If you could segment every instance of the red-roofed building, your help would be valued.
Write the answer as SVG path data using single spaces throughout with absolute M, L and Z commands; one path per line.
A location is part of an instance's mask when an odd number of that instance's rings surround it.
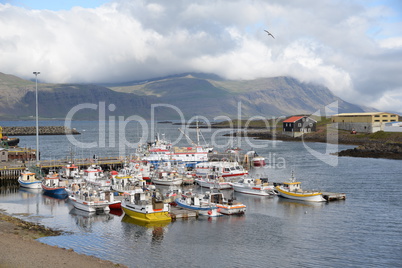
M 307 116 L 293 116 L 288 118 L 283 121 L 283 133 L 291 136 L 294 137 L 300 136 L 304 133 L 308 133 L 316 131 L 316 125 L 317 121 Z

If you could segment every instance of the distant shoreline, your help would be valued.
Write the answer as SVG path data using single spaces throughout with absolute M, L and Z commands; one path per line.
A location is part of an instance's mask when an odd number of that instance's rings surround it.
M 39 135 L 77 135 L 82 134 L 75 129 L 76 128 L 71 129 L 63 126 L 39 126 Z M 3 136 L 29 136 L 36 135 L 36 126 L 24 127 L 17 126 L 19 127 L 3 127 Z
M 402 160 L 402 133 L 387 133 L 383 132 L 368 134 L 351 134 L 345 131 L 337 131 L 332 138 L 335 138 L 337 144 L 350 145 L 355 145 L 356 147 L 352 149 L 342 150 L 335 155 L 342 156 L 372 158 L 380 158 Z M 314 142 L 329 143 L 326 134 L 322 129 L 312 133 L 307 133 L 302 137 L 292 137 L 279 133 L 273 134 L 269 131 L 254 130 L 249 130 L 240 132 L 234 132 L 230 134 L 225 134 L 225 136 L 236 136 L 240 133 L 241 136 L 254 137 L 252 138 L 267 140 L 277 140 L 299 142 Z

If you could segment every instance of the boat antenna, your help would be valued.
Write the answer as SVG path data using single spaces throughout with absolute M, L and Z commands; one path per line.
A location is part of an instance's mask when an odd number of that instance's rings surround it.
M 295 182 L 294 170 L 292 170 L 291 173 L 291 182 Z
M 197 146 L 197 144 L 195 144 L 193 140 L 180 128 L 177 129 L 188 139 L 186 140 L 190 140 L 191 141 L 191 145 L 192 144 L 195 146 Z
M 200 143 L 199 142 L 199 134 L 200 136 L 199 132 L 198 121 L 198 116 L 196 119 L 196 126 L 197 140 L 197 145 L 198 147 Z

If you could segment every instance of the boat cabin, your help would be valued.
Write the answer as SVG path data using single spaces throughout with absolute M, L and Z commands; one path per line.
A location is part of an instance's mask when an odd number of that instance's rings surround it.
M 35 173 L 27 172 L 29 173 L 22 173 L 21 176 L 21 180 L 26 181 L 35 181 L 36 179 Z
M 283 183 L 284 187 L 285 187 L 289 189 L 289 191 L 291 191 L 298 192 L 296 191 L 301 190 L 301 182 L 285 182 Z

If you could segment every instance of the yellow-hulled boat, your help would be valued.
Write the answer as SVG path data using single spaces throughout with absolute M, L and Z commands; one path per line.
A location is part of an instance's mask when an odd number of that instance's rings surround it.
M 327 200 L 323 197 L 322 193 L 318 191 L 308 190 L 302 190 L 300 184 L 301 186 L 301 182 L 296 182 L 292 172 L 292 176 L 290 182 L 285 182 L 281 185 L 280 186 L 276 186 L 275 189 L 278 193 L 279 196 L 291 199 L 298 200 L 314 202 L 326 202 Z
M 127 215 L 124 215 L 123 219 L 122 217 L 122 222 L 133 224 L 140 226 L 142 226 L 148 228 L 155 228 L 164 227 L 171 223 L 170 222 L 170 221 L 151 222 L 147 222 L 135 219 Z
M 141 189 L 136 189 L 128 194 L 122 202 L 121 206 L 126 215 L 136 220 L 150 223 L 151 222 L 170 222 L 171 218 L 169 214 L 169 204 L 164 202 L 159 192 L 153 191 L 145 191 Z

